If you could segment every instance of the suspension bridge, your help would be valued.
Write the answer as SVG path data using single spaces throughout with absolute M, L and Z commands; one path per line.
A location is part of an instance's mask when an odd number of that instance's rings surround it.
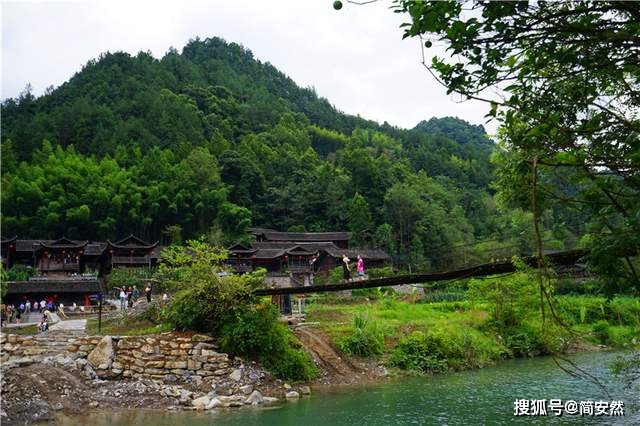
M 432 282 L 453 280 L 487 276 L 515 272 L 516 268 L 511 261 L 500 261 L 481 264 L 475 266 L 435 273 L 399 275 L 356 281 L 296 287 L 268 288 L 255 290 L 254 294 L 259 296 L 327 292 L 334 292 L 346 290 L 393 286 L 407 284 L 418 284 Z M 557 268 L 573 265 L 577 263 L 588 253 L 584 250 L 571 250 L 548 253 L 544 255 L 545 265 Z M 538 263 L 535 255 L 522 258 L 525 264 L 531 267 L 537 267 Z

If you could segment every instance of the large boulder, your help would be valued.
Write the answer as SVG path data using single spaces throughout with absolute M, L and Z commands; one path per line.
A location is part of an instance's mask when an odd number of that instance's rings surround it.
M 251 393 L 251 394 L 244 402 L 244 404 L 251 405 L 258 405 L 263 403 L 264 402 L 264 398 L 262 394 L 257 390 L 256 390 Z
M 110 368 L 112 364 L 115 354 L 113 346 L 113 341 L 111 336 L 104 336 L 100 342 L 96 346 L 88 355 L 87 359 L 92 366 L 97 369 L 102 370 L 106 370 Z
M 210 401 L 210 400 L 209 396 L 205 395 L 203 396 L 195 399 L 191 401 L 192 406 L 196 408 L 197 409 L 204 409 L 209 405 Z

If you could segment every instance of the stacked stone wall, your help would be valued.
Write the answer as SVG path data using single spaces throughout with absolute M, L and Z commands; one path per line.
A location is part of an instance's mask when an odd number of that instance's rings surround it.
M 44 356 L 65 355 L 73 359 L 86 358 L 100 378 L 145 378 L 161 380 L 187 376 L 195 380 L 228 376 L 233 372 L 227 354 L 218 352 L 212 337 L 198 334 L 190 335 L 175 333 L 164 333 L 150 336 L 72 336 L 61 334 L 57 335 L 0 335 L 0 344 L 2 348 L 1 363 L 33 358 L 33 362 Z

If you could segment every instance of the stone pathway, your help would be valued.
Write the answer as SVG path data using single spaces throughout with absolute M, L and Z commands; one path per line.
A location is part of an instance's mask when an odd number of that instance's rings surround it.
M 86 328 L 87 319 L 75 319 L 73 320 L 64 320 L 57 322 L 49 327 L 49 330 L 58 330 L 79 331 L 84 331 Z

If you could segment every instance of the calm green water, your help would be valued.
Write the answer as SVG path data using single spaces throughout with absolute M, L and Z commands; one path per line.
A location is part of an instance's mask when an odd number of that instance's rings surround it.
M 172 413 L 141 411 L 117 411 L 92 415 L 88 418 L 77 418 L 64 424 L 123 425 L 159 425 L 194 426 L 218 424 L 223 425 L 415 425 L 481 425 L 539 424 L 640 425 L 640 399 L 637 386 L 634 390 L 624 386 L 609 373 L 607 365 L 616 355 L 609 353 L 589 353 L 573 356 L 572 360 L 606 385 L 609 396 L 597 385 L 562 372 L 550 358 L 543 358 L 508 361 L 491 368 L 425 378 L 404 379 L 369 387 L 341 387 L 323 391 L 315 390 L 312 396 L 275 407 L 263 408 L 248 407 L 207 412 L 180 412 Z M 566 415 L 557 418 L 548 405 L 550 399 L 582 401 L 624 401 L 626 417 Z M 514 403 L 516 399 L 546 400 L 548 417 L 514 417 Z

